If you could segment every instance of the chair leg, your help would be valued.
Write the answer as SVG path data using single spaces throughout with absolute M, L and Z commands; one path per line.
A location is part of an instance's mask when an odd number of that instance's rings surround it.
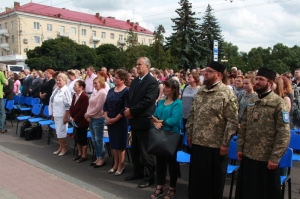
M 177 163 L 178 171 L 178 177 L 181 178 L 181 172 L 180 165 L 181 164 Z
M 231 199 L 232 195 L 232 191 L 234 182 L 235 170 L 232 174 L 231 184 L 230 188 L 229 199 Z
M 127 148 L 125 151 L 127 155 L 128 161 L 131 162 L 130 157 L 129 150 Z
M 285 182 L 282 186 L 282 199 L 284 199 L 285 193 Z
M 49 127 L 51 126 L 48 126 L 49 130 L 48 131 L 48 135 L 47 144 L 50 145 L 51 134 L 53 130 Z
M 291 199 L 291 178 L 289 178 L 288 183 L 288 195 L 289 199 Z
M 17 121 L 16 134 L 17 136 L 18 126 L 19 120 L 17 120 Z

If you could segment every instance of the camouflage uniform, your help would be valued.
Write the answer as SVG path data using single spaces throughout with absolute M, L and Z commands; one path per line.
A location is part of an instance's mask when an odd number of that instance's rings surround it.
M 245 110 L 243 118 L 241 123 L 241 127 L 238 132 L 238 151 L 243 151 L 243 155 L 249 158 L 254 160 L 267 162 L 269 159 L 273 162 L 278 163 L 285 152 L 289 144 L 290 136 L 289 114 L 288 107 L 286 103 L 283 99 L 273 92 L 272 92 L 264 98 L 260 99 L 256 96 L 250 99 L 248 104 Z
M 193 144 L 200 145 L 213 148 L 220 148 L 221 145 L 228 146 L 230 141 L 231 137 L 236 133 L 238 124 L 238 106 L 236 97 L 234 93 L 231 89 L 221 82 L 216 85 L 216 86 L 209 90 L 205 87 L 201 87 L 196 95 L 195 95 L 186 126 L 187 131 L 189 137 L 192 137 Z

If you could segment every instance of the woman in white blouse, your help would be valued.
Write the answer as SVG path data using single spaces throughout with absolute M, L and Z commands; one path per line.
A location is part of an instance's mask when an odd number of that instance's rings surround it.
M 71 91 L 70 90 L 67 86 L 68 78 L 65 74 L 61 73 L 57 76 L 57 86 L 58 86 L 53 92 L 50 98 L 49 105 L 49 114 L 52 115 L 52 119 L 54 120 L 56 128 L 56 133 L 59 140 L 60 145 L 58 150 L 53 153 L 53 154 L 61 156 L 65 155 L 67 153 L 66 138 L 67 134 L 68 124 L 69 109 L 71 105 L 72 99 Z

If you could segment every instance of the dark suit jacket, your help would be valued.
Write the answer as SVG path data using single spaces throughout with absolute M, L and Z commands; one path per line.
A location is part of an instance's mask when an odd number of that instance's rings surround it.
M 153 125 L 150 117 L 153 115 L 155 107 L 155 102 L 157 97 L 158 89 L 158 84 L 156 79 L 148 73 L 139 84 L 139 77 L 135 78 L 132 82 L 130 86 L 129 92 L 126 100 L 125 101 L 125 107 L 129 108 L 130 112 L 133 117 L 133 119 L 129 119 L 129 123 L 133 128 L 140 129 L 150 129 Z
M 37 77 L 39 78 L 33 79 L 31 84 L 30 89 L 32 89 L 31 96 L 34 98 L 40 98 L 39 93 L 40 93 L 40 89 L 43 82 L 43 79 L 41 77 Z
M 31 87 L 32 81 L 33 79 L 31 75 L 29 75 L 27 79 L 26 76 L 23 80 L 22 89 L 22 94 L 23 96 L 27 96 L 28 93 L 30 95 L 29 91 L 30 85 Z
M 89 124 L 84 117 L 85 112 L 86 113 L 89 103 L 89 97 L 84 93 L 86 92 L 82 92 L 82 93 L 77 101 L 75 105 L 74 105 L 76 98 L 75 94 L 74 93 L 70 109 L 70 116 L 72 117 L 79 128 L 88 127 L 89 125 Z
M 4 98 L 8 100 L 13 100 L 13 95 L 14 81 L 11 77 L 9 80 L 8 78 L 8 85 L 4 86 L 3 89 L 3 93 L 5 94 Z

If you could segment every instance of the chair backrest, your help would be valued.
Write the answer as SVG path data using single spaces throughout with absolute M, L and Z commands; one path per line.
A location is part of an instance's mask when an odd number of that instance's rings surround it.
M 47 105 L 44 106 L 43 115 L 45 116 L 49 118 L 50 118 L 49 111 L 49 106 Z
M 32 97 L 31 102 L 32 107 L 34 104 L 40 104 L 40 98 L 33 98 Z
M 8 100 L 5 107 L 6 107 L 7 110 L 11 111 L 13 109 L 14 105 L 14 100 Z
M 290 138 L 290 142 L 289 147 L 295 150 L 300 150 L 300 130 L 291 130 L 290 133 L 291 137 Z
M 20 96 L 19 103 L 21 105 L 25 105 L 26 99 L 24 96 Z
M 282 157 L 279 164 L 280 168 L 287 168 L 285 167 L 291 168 L 292 166 L 292 161 L 293 163 L 292 159 L 293 151 L 291 148 L 287 148 L 286 152 L 285 153 Z
M 187 134 L 186 132 L 183 136 L 183 140 L 181 141 L 183 141 L 183 145 L 188 146 L 187 138 L 188 138 Z
M 18 95 L 14 95 L 14 103 L 17 104 L 19 103 L 20 96 Z
M 31 103 L 32 97 L 26 97 L 25 100 L 25 104 L 29 106 L 31 105 Z
M 42 105 L 40 104 L 34 104 L 32 108 L 32 114 L 36 116 L 39 116 L 37 115 L 41 114 Z
M 8 100 L 4 98 L 3 100 L 4 108 L 6 105 L 6 101 Z
M 231 139 L 229 147 L 228 157 L 232 160 L 236 160 L 238 159 L 237 156 L 237 144 L 236 140 Z

